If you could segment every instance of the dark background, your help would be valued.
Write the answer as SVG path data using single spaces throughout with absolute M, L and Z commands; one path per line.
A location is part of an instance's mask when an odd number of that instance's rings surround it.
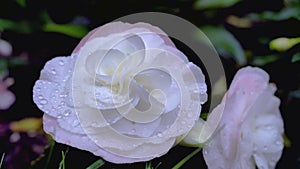
M 0 0 L 0 19 L 10 20 L 18 26 L 2 28 L 0 23 L 1 38 L 10 42 L 14 48 L 12 59 L 25 52 L 28 60 L 20 65 L 11 65 L 7 68 L 16 82 L 10 89 L 15 93 L 17 100 L 11 108 L 0 113 L 0 123 L 7 123 L 29 117 L 36 117 L 40 118 L 43 114 L 32 101 L 32 88 L 39 75 L 40 71 L 48 60 L 57 56 L 68 56 L 79 42 L 81 38 L 57 31 L 43 31 L 43 26 L 48 22 L 45 15 L 51 18 L 52 22 L 62 25 L 67 24 L 78 25 L 87 31 L 102 25 L 125 15 L 140 12 L 148 12 L 152 11 L 169 13 L 183 18 L 200 27 L 206 25 L 221 26 L 235 37 L 236 41 L 240 44 L 245 54 L 246 64 L 240 64 L 237 60 L 235 54 L 230 51 L 218 50 L 221 46 L 216 46 L 224 65 L 227 77 L 229 82 L 240 67 L 247 65 L 259 66 L 270 74 L 271 79 L 278 87 L 277 95 L 281 100 L 281 110 L 285 125 L 285 134 L 291 142 L 291 146 L 285 148 L 281 159 L 278 164 L 277 168 L 292 169 L 300 168 L 299 128 L 300 124 L 298 119 L 300 100 L 299 92 L 300 82 L 300 61 L 292 62 L 291 60 L 295 54 L 299 53 L 300 46 L 296 45 L 291 49 L 281 52 L 269 49 L 269 41 L 279 37 L 288 37 L 292 38 L 300 36 L 300 14 L 296 12 L 282 19 L 278 15 L 283 8 L 293 8 L 298 6 L 300 12 L 300 2 L 294 1 L 270 0 L 246 0 L 224 7 L 215 6 L 211 8 L 196 9 L 194 0 L 155 1 L 145 0 L 141 1 L 135 0 L 122 1 L 70 0 L 51 1 L 43 0 L 27 0 L 23 6 L 20 1 L 8 0 Z M 50 163 L 49 168 L 58 168 L 61 157 L 61 152 L 69 149 L 65 160 L 67 169 L 80 169 L 88 166 L 99 158 L 89 153 L 64 145 L 56 143 Z M 151 161 L 154 167 L 161 162 L 160 168 L 170 168 L 195 149 L 177 146 L 167 154 Z M 182 168 L 206 168 L 201 152 L 188 161 Z M 124 165 L 117 165 L 106 162 L 102 168 L 145 168 L 145 163 L 139 163 Z M 229 16 L 244 18 L 250 22 L 251 26 L 238 26 L 228 21 Z M 46 149 L 44 156 L 29 168 L 40 169 L 44 167 L 50 149 Z M 272 10 L 274 17 L 250 18 L 248 14 L 260 14 Z M 12 149 L 0 144 L 0 152 Z M 8 140 L 4 135 L 1 139 L 2 144 Z M 16 161 L 6 161 L 6 163 L 18 163 L 23 159 Z M 15 166 L 21 168 L 27 168 L 30 164 L 22 166 Z M 274 54 L 276 59 L 268 60 Z M 178 43 L 178 48 L 185 48 Z M 263 60 L 258 63 L 258 59 Z M 220 39 L 224 38 L 220 35 Z

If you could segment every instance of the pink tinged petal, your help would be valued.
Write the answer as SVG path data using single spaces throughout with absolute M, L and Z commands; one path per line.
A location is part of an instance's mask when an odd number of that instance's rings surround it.
M 12 54 L 12 50 L 13 50 L 11 45 L 7 41 L 0 39 L 0 56 L 8 57 L 9 56 Z
M 204 149 L 204 156 L 209 168 L 254 168 L 255 163 L 259 168 L 274 168 L 282 153 L 283 143 L 281 136 L 283 132 L 283 124 L 279 109 L 279 99 L 274 96 L 273 94 L 276 89 L 274 86 L 268 84 L 269 76 L 262 69 L 248 67 L 247 68 L 241 69 L 234 78 L 229 90 L 223 100 L 226 104 L 222 120 L 219 126 L 219 131 L 210 143 Z
M 245 67 L 247 68 L 240 69 L 235 76 L 230 86 L 230 88 L 227 93 L 228 97 L 229 97 L 234 93 L 237 91 L 242 91 L 244 95 L 249 95 L 258 93 L 263 90 L 264 90 L 268 87 L 269 81 L 269 75 L 264 71 L 262 69 L 250 67 Z M 249 97 L 249 99 L 255 98 L 253 97 Z
M 112 48 L 115 49 L 122 51 L 126 51 L 127 56 L 128 55 L 135 52 L 146 49 L 145 44 L 143 40 L 140 36 L 133 34 L 129 34 L 128 38 L 127 36 L 119 42 Z
M 149 24 L 145 23 L 140 23 L 132 24 L 120 22 L 111 22 L 100 27 L 96 28 L 88 33 L 80 42 L 74 50 L 73 53 L 75 53 L 79 51 L 81 47 L 85 45 L 86 42 L 91 40 L 95 38 L 104 37 L 106 37 L 110 35 L 124 32 L 132 29 L 139 28 L 143 28 L 142 31 L 133 31 L 132 33 L 147 32 L 154 32 L 158 34 L 163 35 L 161 37 L 167 45 L 171 46 L 175 46 L 174 45 L 172 42 L 162 30 Z
M 59 126 L 56 121 L 56 119 L 51 117 L 52 116 L 44 115 L 43 118 L 43 124 L 45 132 L 51 135 L 57 142 L 69 145 L 73 147 L 91 152 L 96 155 L 99 156 L 103 157 L 106 161 L 109 161 L 115 163 L 130 163 L 150 160 L 152 158 L 132 158 L 122 157 L 111 153 L 101 148 L 91 140 L 88 136 L 80 134 L 77 134 L 71 133 L 59 127 Z
M 187 57 L 180 51 L 176 48 L 172 46 L 163 46 L 162 49 L 163 51 L 172 53 L 172 55 L 176 56 L 181 59 L 183 59 L 181 60 L 185 63 L 188 63 L 189 62 Z
M 7 109 L 15 102 L 16 98 L 14 94 L 11 91 L 7 90 L 3 90 L 5 91 L 0 91 L 0 108 L 1 110 L 5 110 Z
M 157 35 L 156 33 L 150 32 L 143 32 L 138 34 L 139 36 L 140 37 L 141 37 L 145 44 L 145 48 L 147 49 L 156 48 L 160 48 L 160 46 L 165 46 L 164 41 L 161 37 L 162 36 Z

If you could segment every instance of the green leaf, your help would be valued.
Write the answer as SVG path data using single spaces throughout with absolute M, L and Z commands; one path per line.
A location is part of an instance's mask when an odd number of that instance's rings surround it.
M 201 113 L 200 118 L 205 119 L 207 119 L 209 115 L 209 113 Z
M 1 76 L 2 75 L 6 72 L 8 68 L 8 64 L 6 59 L 1 59 L 0 57 L 0 78 Z
M 292 97 L 295 98 L 300 99 L 300 89 L 298 90 L 290 91 L 288 95 L 290 96 L 288 97 Z
M 254 21 L 262 21 L 266 20 L 279 21 L 285 20 L 293 18 L 299 20 L 300 20 L 300 5 L 291 5 L 282 9 L 278 12 L 264 11 L 266 12 L 258 13 L 253 13 L 248 15 L 247 18 L 248 18 Z
M 68 152 L 68 148 L 64 153 L 62 150 L 61 155 L 62 153 L 62 159 L 59 165 L 59 169 L 65 169 L 65 158 Z
M 255 56 L 251 63 L 252 64 L 258 66 L 263 66 L 267 64 L 275 61 L 279 59 L 281 57 L 278 55 L 267 55 L 265 56 Z
M 16 1 L 21 7 L 25 8 L 26 6 L 26 0 L 16 0 Z
M 147 162 L 145 166 L 145 169 L 153 169 L 152 166 L 151 160 L 150 162 Z
M 87 34 L 88 33 L 88 29 L 86 27 L 78 25 L 68 24 L 58 24 L 51 22 L 47 22 L 43 27 L 43 31 L 48 32 L 53 32 L 60 33 L 73 37 L 77 38 L 81 38 Z
M 240 44 L 236 38 L 228 31 L 223 27 L 219 26 L 202 26 L 204 27 L 200 27 L 200 28 L 205 34 L 209 39 L 217 50 L 221 55 L 227 53 L 228 53 L 233 56 L 237 63 L 241 65 L 245 65 L 246 63 L 246 58 L 244 54 L 243 50 Z
M 100 159 L 96 161 L 88 167 L 85 169 L 97 169 L 104 165 L 106 163 L 102 160 Z
M 300 61 L 300 52 L 297 53 L 292 56 L 291 62 L 294 62 L 292 63 L 299 61 Z
M 51 138 L 49 138 L 49 143 L 50 143 L 49 147 L 49 151 L 46 163 L 44 169 L 48 169 L 48 167 L 52 157 L 55 144 L 55 141 Z
M 34 30 L 34 26 L 33 24 L 28 22 L 29 21 L 21 21 L 17 22 L 5 19 L 1 19 L 0 17 L 0 31 L 9 30 L 10 30 L 21 33 L 30 33 Z
M 291 147 L 292 146 L 292 142 L 290 140 L 286 135 L 287 134 L 284 134 L 282 135 L 283 139 L 285 148 L 286 147 Z
M 16 58 L 12 58 L 8 60 L 9 67 L 10 66 L 20 66 L 25 65 L 29 62 L 28 61 L 26 57 L 14 57 Z
M 197 0 L 194 4 L 194 8 L 197 9 L 207 9 L 222 8 L 229 7 L 237 3 L 242 0 Z

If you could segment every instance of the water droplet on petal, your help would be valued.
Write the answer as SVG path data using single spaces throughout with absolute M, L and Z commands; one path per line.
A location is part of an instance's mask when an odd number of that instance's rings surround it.
M 263 148 L 264 151 L 268 150 L 268 147 L 265 145 Z
M 59 119 L 63 117 L 60 115 L 56 117 Z
M 199 92 L 202 94 L 206 93 L 207 89 L 207 88 L 206 84 L 200 84 L 199 87 Z
M 40 102 L 40 104 L 45 105 L 49 102 L 45 99 L 41 99 Z
M 43 99 L 43 97 L 44 96 L 40 95 L 39 94 L 38 99 Z
M 137 131 L 134 129 L 132 129 L 131 132 L 134 133 Z
M 38 88 L 36 88 L 38 92 L 42 90 L 41 89 L 39 86 Z
M 63 66 L 65 64 L 63 60 L 60 60 L 59 63 L 59 65 Z
M 279 141 L 276 141 L 277 146 L 278 145 L 281 145 L 282 143 L 282 142 L 278 140 Z
M 74 120 L 72 124 L 73 128 L 74 127 L 78 125 L 79 125 L 79 121 L 78 120 Z
M 65 116 L 69 116 L 71 114 L 71 110 L 67 110 L 65 111 L 64 111 L 63 115 Z
M 208 153 L 205 149 L 204 152 L 205 155 L 208 154 Z
M 160 132 L 158 132 L 157 135 L 158 137 L 162 137 L 162 133 Z
M 55 69 L 52 69 L 51 72 L 52 74 L 56 75 L 57 73 Z

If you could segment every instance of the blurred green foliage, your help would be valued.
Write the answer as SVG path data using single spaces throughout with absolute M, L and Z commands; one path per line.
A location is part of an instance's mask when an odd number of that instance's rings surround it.
M 232 34 L 223 27 L 219 26 L 215 26 L 207 25 L 208 26 L 204 26 L 200 27 L 200 28 L 210 40 L 218 51 L 218 52 L 224 56 L 226 56 L 226 53 L 229 53 L 240 65 L 244 65 L 246 64 L 246 60 L 243 49 L 242 48 L 240 44 Z
M 241 0 L 197 0 L 194 5 L 195 9 L 199 9 L 197 10 L 204 9 L 212 9 L 228 7 L 233 5 L 239 2 Z

